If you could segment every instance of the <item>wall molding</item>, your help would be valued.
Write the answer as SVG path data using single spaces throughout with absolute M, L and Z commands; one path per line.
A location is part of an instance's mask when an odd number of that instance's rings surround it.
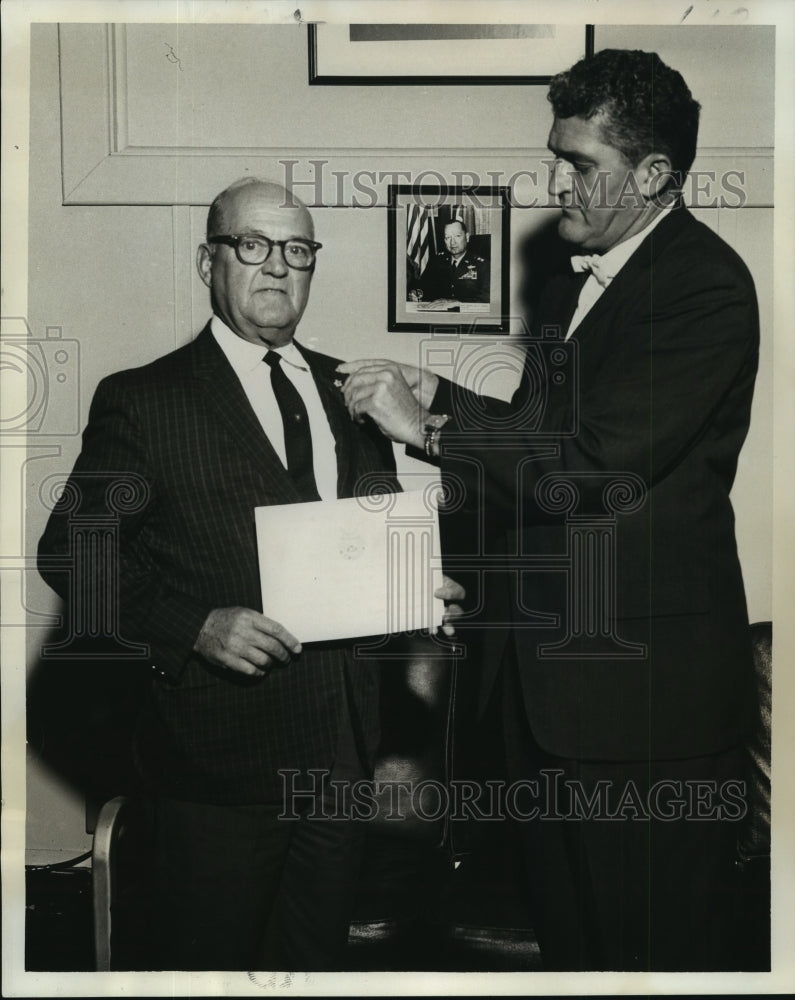
M 388 183 L 405 183 L 418 178 L 431 185 L 440 177 L 452 185 L 473 174 L 481 184 L 516 184 L 516 205 L 547 204 L 545 190 L 547 150 L 543 147 L 461 147 L 430 151 L 426 148 L 350 147 L 226 147 L 134 146 L 128 142 L 127 29 L 123 24 L 61 24 L 58 31 L 60 79 L 63 205 L 204 205 L 232 179 L 249 173 L 292 182 L 298 194 L 314 207 L 386 207 Z M 693 169 L 718 180 L 728 173 L 735 188 L 739 183 L 735 170 L 742 174 L 743 207 L 770 207 L 773 203 L 773 148 L 725 147 L 702 148 Z M 725 207 L 738 207 L 739 196 L 728 190 Z M 712 205 L 711 189 L 701 207 L 721 207 L 719 199 Z M 538 181 L 529 181 L 528 172 L 535 172 Z

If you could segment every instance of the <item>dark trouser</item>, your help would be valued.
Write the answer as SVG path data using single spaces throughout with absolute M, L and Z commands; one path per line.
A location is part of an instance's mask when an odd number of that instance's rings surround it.
M 330 970 L 337 969 L 346 940 L 362 852 L 363 824 L 338 816 L 337 800 L 326 781 L 327 796 L 321 801 L 295 800 L 292 818 L 279 818 L 286 811 L 283 802 L 240 806 L 216 805 L 159 798 L 154 802 L 156 877 L 155 909 L 156 948 L 160 968 L 182 970 Z M 354 781 L 365 777 L 349 724 L 344 725 L 330 781 Z
M 537 912 L 536 929 L 545 970 L 701 971 L 733 968 L 733 926 L 736 885 L 734 863 L 737 822 L 717 816 L 723 810 L 737 819 L 744 806 L 724 782 L 740 783 L 742 776 L 739 753 L 733 750 L 705 757 L 656 761 L 579 761 L 547 755 L 535 742 L 526 720 L 514 662 L 507 662 L 502 679 L 508 781 L 537 781 L 517 807 L 524 817 L 539 807 L 539 818 L 519 822 L 529 888 Z

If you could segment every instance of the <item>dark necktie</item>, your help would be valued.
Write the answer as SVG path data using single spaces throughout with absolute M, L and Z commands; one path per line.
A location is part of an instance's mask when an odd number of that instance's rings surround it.
M 311 432 L 306 408 L 299 392 L 281 368 L 281 357 L 277 352 L 268 351 L 263 360 L 271 367 L 271 385 L 283 419 L 286 458 L 288 470 L 304 501 L 319 500 L 314 473 Z

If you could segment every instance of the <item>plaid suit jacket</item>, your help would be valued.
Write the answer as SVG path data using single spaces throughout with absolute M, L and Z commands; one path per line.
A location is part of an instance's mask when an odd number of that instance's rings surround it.
M 109 376 L 96 389 L 79 456 L 62 499 L 52 513 L 39 546 L 39 567 L 46 581 L 75 608 L 68 592 L 70 584 L 90 596 L 95 578 L 89 561 L 81 560 L 80 572 L 62 573 L 47 567 L 52 558 L 70 554 L 70 509 L 64 498 L 78 496 L 80 517 L 106 514 L 108 475 L 146 493 L 144 501 L 121 516 L 117 578 L 120 637 L 147 645 L 154 683 L 136 735 L 137 762 L 146 780 L 165 793 L 196 801 L 243 803 L 279 800 L 282 790 L 279 768 L 331 768 L 340 714 L 347 692 L 355 707 L 354 727 L 364 758 L 372 756 L 377 733 L 377 686 L 373 663 L 355 663 L 348 643 L 310 643 L 290 666 L 261 679 L 211 667 L 191 650 L 208 613 L 216 607 L 239 606 L 262 610 L 254 516 L 256 506 L 300 502 L 298 492 L 260 425 L 235 374 L 207 326 L 193 342 L 148 365 Z M 361 478 L 378 472 L 386 490 L 398 490 L 392 447 L 373 427 L 352 423 L 334 384 L 336 359 L 300 347 L 312 371 L 336 441 L 339 497 L 348 497 L 373 488 Z

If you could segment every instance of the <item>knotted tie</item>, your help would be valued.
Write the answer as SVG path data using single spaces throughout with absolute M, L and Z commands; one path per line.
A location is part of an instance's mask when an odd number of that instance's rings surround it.
M 284 429 L 284 437 L 288 471 L 304 500 L 320 500 L 314 474 L 311 432 L 306 407 L 299 392 L 281 368 L 281 357 L 276 351 L 268 351 L 263 360 L 270 366 L 272 388 L 281 413 Z
M 576 273 L 589 272 L 593 275 L 599 284 L 604 288 L 608 286 L 613 277 L 604 266 L 602 259 L 597 253 L 592 255 L 576 256 L 571 257 L 571 264 L 573 269 Z

